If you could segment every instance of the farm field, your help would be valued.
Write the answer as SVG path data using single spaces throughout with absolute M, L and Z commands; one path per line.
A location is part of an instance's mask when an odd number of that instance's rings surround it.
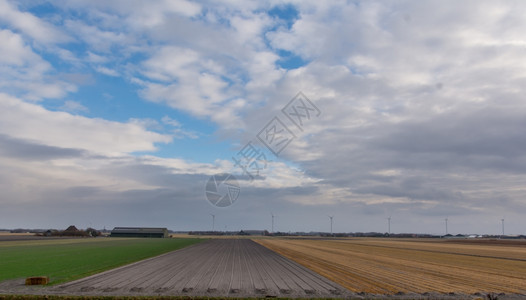
M 440 292 L 439 293 L 469 294 L 481 292 L 526 294 L 526 243 L 506 243 L 502 244 L 450 242 L 441 240 L 426 240 L 422 241 L 406 240 L 366 239 L 329 240 L 285 239 L 261 239 L 256 241 L 282 255 L 301 264 L 334 281 L 354 292 L 361 292 L 379 294 Z
M 82 238 L 78 239 L 27 240 L 14 240 L 0 242 L 0 283 L 5 280 L 35 276 L 49 276 L 52 284 L 55 284 L 72 280 L 154 256 L 191 245 L 202 241 L 197 239 L 146 239 L 112 238 Z
M 98 274 L 54 287 L 49 293 L 84 295 L 173 295 L 219 297 L 277 297 L 341 297 L 346 295 L 347 291 L 337 284 L 300 265 L 295 263 L 248 239 L 211 239 L 194 246 Z

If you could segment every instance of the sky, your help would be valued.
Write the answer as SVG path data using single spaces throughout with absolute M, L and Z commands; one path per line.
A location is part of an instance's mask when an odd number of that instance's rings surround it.
M 526 25 L 524 1 L 218 1 L 0 1 L 0 228 L 44 228 L 138 226 L 165 227 L 174 230 L 217 230 L 270 229 L 274 214 L 274 231 L 330 231 L 330 216 L 334 216 L 333 232 L 386 232 L 390 216 L 392 232 L 444 234 L 447 217 L 449 233 L 501 234 L 504 218 L 506 235 L 526 233 L 526 100 Z M 210 202 L 210 180 L 226 177 L 219 174 L 231 174 L 230 180 L 220 185 L 216 194 L 230 196 L 233 204 L 220 207 Z

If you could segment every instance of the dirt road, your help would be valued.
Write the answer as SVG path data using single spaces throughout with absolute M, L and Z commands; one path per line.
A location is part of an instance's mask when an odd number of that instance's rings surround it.
M 59 286 L 51 289 L 58 294 L 123 295 L 179 295 L 243 297 L 248 296 L 319 297 L 335 297 L 348 295 L 346 290 L 337 284 L 274 252 L 250 240 L 211 240 L 176 251 Z

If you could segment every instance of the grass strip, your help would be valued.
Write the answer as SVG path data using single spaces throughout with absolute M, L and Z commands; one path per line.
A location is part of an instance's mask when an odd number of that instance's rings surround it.
M 32 276 L 49 276 L 52 284 L 57 284 L 77 279 L 137 261 L 179 249 L 203 241 L 198 239 L 155 239 L 139 238 L 135 239 L 123 238 L 85 238 L 83 239 L 30 241 L 23 243 L 18 242 L 11 245 L 10 242 L 0 243 L 0 281 L 11 279 L 24 278 Z

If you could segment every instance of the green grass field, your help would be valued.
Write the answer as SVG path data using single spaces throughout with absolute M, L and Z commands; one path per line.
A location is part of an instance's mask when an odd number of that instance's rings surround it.
M 19 241 L 0 242 L 0 280 L 23 278 L 31 276 L 49 276 L 51 284 L 55 284 L 77 279 L 110 269 L 194 244 L 203 241 L 198 239 L 141 239 L 119 238 L 87 238 L 83 239 L 49 240 L 27 241 Z

